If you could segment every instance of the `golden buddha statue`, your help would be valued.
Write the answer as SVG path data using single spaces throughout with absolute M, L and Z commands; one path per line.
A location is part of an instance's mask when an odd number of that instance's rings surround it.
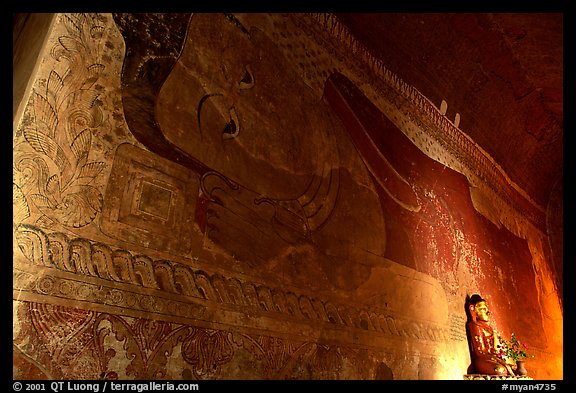
M 489 316 L 490 312 L 486 302 L 480 295 L 475 294 L 466 298 L 466 310 L 468 318 L 466 325 L 467 336 L 470 350 L 471 363 L 468 369 L 468 374 L 485 374 L 506 376 L 507 375 L 514 375 L 511 365 L 497 355 L 497 350 L 499 343 L 498 336 L 489 323 Z

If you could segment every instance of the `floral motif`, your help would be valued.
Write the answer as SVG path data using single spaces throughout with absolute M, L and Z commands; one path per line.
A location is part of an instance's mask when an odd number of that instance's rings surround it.
M 193 366 L 193 371 L 197 379 L 206 376 L 212 377 L 220 373 L 221 366 L 231 360 L 234 354 L 233 348 L 229 339 L 229 333 L 224 331 L 204 329 L 193 329 L 192 334 L 188 335 L 182 343 L 181 353 L 185 361 Z
M 96 84 L 105 67 L 92 56 L 102 37 L 103 28 L 99 19 L 82 14 L 63 15 L 67 34 L 59 37 L 57 44 L 52 49 L 51 54 L 57 61 L 69 65 L 63 72 L 51 71 L 43 91 L 34 91 L 27 109 L 29 120 L 24 123 L 22 134 L 28 146 L 18 148 L 19 158 L 15 163 L 15 187 L 30 188 L 29 201 L 48 217 L 66 226 L 79 227 L 89 224 L 101 210 L 103 202 L 102 194 L 93 184 L 95 177 L 105 168 L 105 163 L 89 160 L 94 131 L 105 124 L 100 97 L 102 87 Z
M 534 356 L 527 353 L 528 346 L 525 342 L 521 342 L 512 332 L 510 340 L 503 339 L 502 337 L 498 337 L 500 342 L 497 346 L 497 353 L 500 358 L 505 359 L 512 359 L 515 361 L 524 360 L 524 359 L 533 357 Z

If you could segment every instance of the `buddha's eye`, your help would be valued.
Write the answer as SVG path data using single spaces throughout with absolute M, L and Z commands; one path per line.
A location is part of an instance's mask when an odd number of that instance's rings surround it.
M 241 79 L 239 83 L 239 88 L 243 90 L 252 88 L 254 86 L 255 82 L 254 78 L 249 65 L 246 65 L 244 74 Z

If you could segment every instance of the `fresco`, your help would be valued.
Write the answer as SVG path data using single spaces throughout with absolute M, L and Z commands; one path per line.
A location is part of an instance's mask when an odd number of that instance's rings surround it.
M 324 75 L 321 92 L 275 37 L 283 31 L 286 16 L 245 17 L 223 14 L 61 15 L 52 34 L 50 57 L 43 61 L 23 118 L 14 136 L 14 378 L 132 379 L 461 379 L 469 363 L 465 332 L 464 295 L 481 287 L 504 331 L 511 329 L 528 337 L 545 358 L 548 345 L 542 322 L 531 247 L 528 242 L 484 217 L 474 208 L 467 177 L 427 156 L 365 94 L 345 68 Z M 524 299 L 519 305 L 507 299 Z

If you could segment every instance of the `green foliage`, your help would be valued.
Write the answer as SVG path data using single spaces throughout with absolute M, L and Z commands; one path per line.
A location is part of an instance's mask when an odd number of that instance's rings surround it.
M 507 358 L 512 359 L 515 361 L 523 360 L 527 358 L 531 358 L 534 356 L 527 353 L 528 345 L 522 342 L 512 333 L 510 340 L 503 339 L 502 337 L 499 338 L 500 344 L 497 345 L 497 352 L 498 356 L 504 359 Z

